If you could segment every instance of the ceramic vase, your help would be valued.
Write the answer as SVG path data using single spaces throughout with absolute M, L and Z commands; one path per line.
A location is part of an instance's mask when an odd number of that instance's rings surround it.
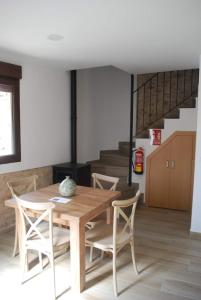
M 76 183 L 71 179 L 70 178 L 68 175 L 60 184 L 59 187 L 59 193 L 63 196 L 69 197 L 74 195 L 76 188 Z

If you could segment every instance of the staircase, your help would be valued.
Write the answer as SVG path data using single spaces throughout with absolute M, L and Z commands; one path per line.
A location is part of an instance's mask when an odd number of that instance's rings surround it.
M 129 153 L 129 142 L 119 142 L 118 150 L 104 150 L 100 151 L 100 160 L 90 161 L 92 171 L 110 176 L 120 177 L 120 181 L 117 187 L 122 193 L 121 199 L 129 198 L 134 195 L 139 187 L 141 192 L 145 193 L 146 158 L 157 146 L 150 145 L 149 134 L 149 129 L 160 128 L 162 131 L 162 142 L 166 140 L 174 131 L 196 131 L 197 112 L 195 108 L 196 104 L 195 98 L 197 94 L 199 75 L 199 69 L 190 69 L 188 70 L 163 72 L 148 74 L 142 74 L 137 77 L 138 84 L 138 88 L 133 91 L 133 80 L 131 80 L 131 103 L 133 108 L 133 95 L 135 94 L 137 98 L 137 116 L 135 141 L 133 144 L 133 148 L 143 147 L 145 152 L 144 167 L 144 175 L 131 174 L 131 168 L 129 170 L 129 156 L 131 159 L 131 153 Z M 132 144 L 132 133 L 133 115 L 130 120 L 130 136 Z M 133 183 L 128 187 L 128 175 L 131 182 L 131 175 Z
M 126 199 L 135 195 L 139 185 L 133 182 L 131 186 L 128 186 L 127 179 L 128 179 L 128 175 L 129 153 L 129 142 L 119 142 L 119 146 L 118 150 L 104 150 L 100 151 L 100 159 L 98 160 L 87 162 L 91 164 L 91 171 L 94 172 L 110 176 L 112 176 L 120 178 L 120 180 L 117 186 L 117 190 L 122 192 L 121 193 L 121 198 L 119 199 Z M 133 144 L 134 148 L 135 144 Z
M 133 148 L 143 147 L 145 152 L 144 169 L 144 175 L 137 175 L 133 173 L 132 180 L 133 182 L 131 186 L 128 186 L 128 175 L 129 153 L 129 142 L 123 141 L 125 142 L 120 141 L 118 146 L 118 150 L 104 150 L 100 151 L 100 160 L 90 161 L 91 167 L 92 172 L 95 172 L 111 176 L 119 177 L 120 179 L 117 189 L 122 192 L 121 199 L 125 199 L 133 196 L 136 192 L 139 187 L 142 193 L 146 192 L 145 191 L 146 158 L 146 157 L 159 146 L 150 145 L 150 141 L 148 132 L 148 128 L 144 133 L 135 137 L 135 143 L 133 143 Z M 196 129 L 197 115 L 196 100 L 194 99 L 185 104 L 184 103 L 184 107 L 177 108 L 171 116 L 164 118 L 160 121 L 161 127 L 158 122 L 154 128 L 162 128 L 162 143 L 175 131 L 195 131 Z

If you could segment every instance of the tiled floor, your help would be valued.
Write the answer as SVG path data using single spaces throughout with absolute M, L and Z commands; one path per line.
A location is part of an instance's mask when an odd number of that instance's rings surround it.
M 188 214 L 181 212 L 167 210 L 146 208 L 139 208 L 136 214 L 136 259 L 140 273 L 137 277 L 133 271 L 129 246 L 124 249 L 118 257 L 118 274 L 117 272 L 119 295 L 118 299 L 147 300 L 176 300 L 201 299 L 201 241 L 189 238 L 189 222 L 190 218 Z M 48 267 L 41 273 L 22 285 L 20 283 L 21 276 L 18 257 L 14 258 L 11 257 L 13 241 L 13 232 L 0 234 L 0 299 L 4 300 L 19 299 L 24 300 L 41 299 L 48 300 L 52 297 L 50 268 Z M 74 295 L 70 289 L 70 268 L 69 261 L 71 256 L 67 253 L 56 260 L 56 279 L 58 299 L 62 300 L 67 299 L 85 299 L 89 300 L 108 299 L 114 299 L 112 281 L 112 263 L 110 257 L 105 257 L 101 264 L 97 266 L 95 270 L 86 275 L 87 282 L 86 289 L 81 295 Z M 37 267 L 32 273 L 37 271 Z

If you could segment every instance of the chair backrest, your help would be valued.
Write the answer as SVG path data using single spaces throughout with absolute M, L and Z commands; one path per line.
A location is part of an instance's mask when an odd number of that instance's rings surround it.
M 56 206 L 52 203 L 44 202 L 46 203 L 37 203 L 24 200 L 20 199 L 18 196 L 14 195 L 14 197 L 16 200 L 19 211 L 20 219 L 20 224 L 21 228 L 20 232 L 23 243 L 25 243 L 33 237 L 41 240 L 42 241 L 46 241 L 48 237 L 44 237 L 43 235 L 38 228 L 38 225 L 44 220 L 49 222 L 49 235 L 50 245 L 52 245 L 52 233 L 53 229 L 52 220 L 53 210 Z M 29 213 L 31 209 L 31 212 L 35 212 L 38 217 L 34 218 L 34 219 L 29 216 Z
M 15 195 L 19 196 L 21 195 L 29 192 L 36 191 L 37 187 L 37 181 L 38 177 L 37 175 L 33 175 L 31 176 L 30 176 L 14 180 L 8 181 L 7 184 L 13 198 L 14 196 Z
M 94 188 L 99 187 L 101 189 L 109 189 L 115 191 L 118 183 L 119 182 L 119 178 L 115 177 L 108 176 L 96 173 L 92 173 L 93 182 L 93 186 Z M 108 185 L 104 187 L 104 182 L 105 183 L 109 184 L 109 188 Z
M 125 200 L 116 200 L 112 202 L 112 206 L 114 207 L 113 224 L 113 242 L 114 248 L 118 243 L 118 245 L 122 243 L 125 239 L 125 233 L 128 233 L 130 237 L 134 237 L 134 219 L 137 203 L 140 196 L 140 191 L 138 190 L 135 196 L 129 199 Z M 127 215 L 123 210 L 126 208 L 130 207 L 132 206 L 131 212 L 127 217 Z M 121 222 L 118 221 L 119 216 L 121 216 Z M 118 226 L 122 226 L 120 230 L 118 230 Z

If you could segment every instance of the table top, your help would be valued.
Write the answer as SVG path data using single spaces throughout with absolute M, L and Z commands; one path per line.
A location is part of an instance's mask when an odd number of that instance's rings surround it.
M 73 200 L 65 204 L 59 203 L 55 203 L 54 216 L 60 218 L 64 220 L 73 221 L 77 221 L 86 223 L 88 221 L 101 211 L 103 211 L 111 205 L 112 201 L 118 199 L 122 192 L 116 191 L 97 189 L 91 187 L 77 186 L 76 191 L 74 196 L 70 197 Z M 44 188 L 39 189 L 39 190 L 22 195 L 20 198 L 26 200 L 33 202 L 47 202 L 50 198 L 57 197 L 61 196 L 58 191 L 59 184 L 55 184 Z M 11 207 L 16 208 L 16 202 L 13 198 L 5 201 L 5 205 Z

